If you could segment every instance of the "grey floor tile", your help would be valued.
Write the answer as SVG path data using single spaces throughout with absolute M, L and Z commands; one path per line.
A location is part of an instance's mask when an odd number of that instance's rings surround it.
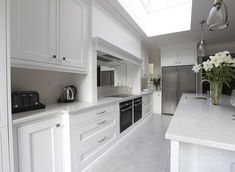
M 165 139 L 165 133 L 171 119 L 171 116 L 159 115 L 154 115 L 149 118 L 142 124 L 122 142 L 103 160 L 96 165 L 90 172 L 169 172 L 169 158 L 170 142 Z

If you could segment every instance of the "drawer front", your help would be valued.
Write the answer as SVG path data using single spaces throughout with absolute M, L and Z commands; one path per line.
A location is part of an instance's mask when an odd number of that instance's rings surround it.
M 143 97 L 143 106 L 145 106 L 151 103 L 151 96 L 147 95 Z
M 88 134 L 86 134 L 90 132 L 88 130 L 87 133 L 81 132 L 81 128 L 73 131 L 73 147 L 72 151 L 73 163 L 73 171 L 75 172 L 80 171 L 85 168 L 106 151 L 114 142 L 116 138 L 116 132 L 115 126 L 116 128 L 115 121 L 113 124 L 109 125 L 99 132 L 96 132 L 92 135 Z
M 143 108 L 143 117 L 147 116 L 148 114 L 152 113 L 152 104 L 150 104 L 146 106 Z
M 89 139 L 89 138 L 94 136 L 95 134 L 100 132 L 106 128 L 111 126 L 115 125 L 116 122 L 113 114 L 108 114 L 103 117 L 100 117 L 91 122 L 86 124 L 81 127 L 74 128 L 74 130 L 78 130 L 78 134 L 80 135 L 80 141 L 83 142 Z
M 87 112 L 78 113 L 74 112 L 76 113 L 71 113 L 71 126 L 83 125 L 83 124 L 95 119 L 99 118 L 108 114 L 115 114 L 115 113 L 118 109 L 118 105 L 114 105 L 110 106 L 101 108 L 98 108 L 94 110 Z

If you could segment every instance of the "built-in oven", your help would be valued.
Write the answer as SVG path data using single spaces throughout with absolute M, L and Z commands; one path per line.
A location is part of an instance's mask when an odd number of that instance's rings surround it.
M 142 97 L 134 99 L 134 122 L 136 122 L 142 118 Z
M 133 108 L 133 101 L 131 100 L 129 101 L 128 101 L 120 103 L 120 131 L 121 133 L 125 130 L 132 125 Z

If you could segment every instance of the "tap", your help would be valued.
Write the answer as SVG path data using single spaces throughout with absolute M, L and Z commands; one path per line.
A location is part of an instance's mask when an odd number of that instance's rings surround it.
M 209 94 L 207 90 L 207 93 L 209 98 L 211 98 L 212 91 L 211 88 L 211 84 L 210 80 L 206 79 L 204 79 L 201 81 L 201 85 L 202 87 L 204 82 L 208 82 L 210 85 Z
M 204 82 L 208 82 L 210 84 L 212 83 L 207 79 L 203 79 L 201 82 L 202 85 Z

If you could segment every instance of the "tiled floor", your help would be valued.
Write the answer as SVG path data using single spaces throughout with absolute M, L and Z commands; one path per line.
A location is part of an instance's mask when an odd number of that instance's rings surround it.
M 169 172 L 169 156 L 170 142 L 167 140 L 165 140 L 165 133 L 171 119 L 171 116 L 166 116 L 154 115 L 146 120 L 132 133 L 122 142 L 103 160 L 96 167 L 92 169 L 92 172 Z

